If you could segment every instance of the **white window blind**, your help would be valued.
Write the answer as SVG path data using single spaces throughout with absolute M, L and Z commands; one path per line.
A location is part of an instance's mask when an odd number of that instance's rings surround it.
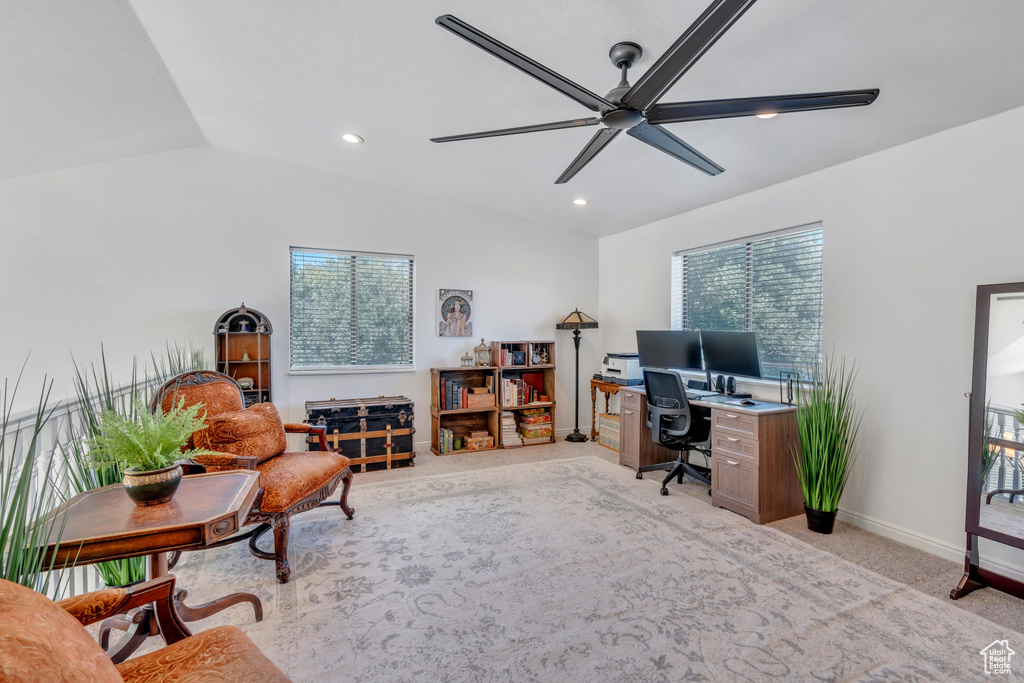
M 290 366 L 293 371 L 318 371 L 376 369 L 411 369 L 413 365 L 413 312 L 414 256 L 310 249 L 291 247 L 290 252 L 291 269 Z
M 672 281 L 672 328 L 679 329 L 754 331 L 758 335 L 763 377 L 776 378 L 780 372 L 795 369 L 804 372 L 820 362 L 822 354 L 822 229 L 818 226 L 773 235 L 754 237 L 744 241 L 695 250 L 677 252 L 673 258 Z

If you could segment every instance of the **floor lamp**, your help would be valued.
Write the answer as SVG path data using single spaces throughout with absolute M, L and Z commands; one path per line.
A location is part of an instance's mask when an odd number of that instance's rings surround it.
M 566 440 L 572 442 L 588 442 L 587 436 L 581 433 L 579 429 L 579 356 L 581 329 L 593 329 L 598 328 L 598 322 L 576 309 L 557 324 L 555 329 L 562 330 L 573 330 L 573 340 L 576 354 L 575 383 L 575 428 L 573 432 L 566 436 Z

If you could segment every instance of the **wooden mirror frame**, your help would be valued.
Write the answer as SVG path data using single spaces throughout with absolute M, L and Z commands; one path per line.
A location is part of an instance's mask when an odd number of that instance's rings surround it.
M 984 538 L 1013 547 L 1024 549 L 1024 538 L 1012 536 L 980 525 L 980 503 L 982 492 L 981 471 L 987 384 L 987 365 L 991 302 L 994 294 L 1024 293 L 1024 282 L 985 285 L 979 285 L 977 289 L 972 388 L 970 393 L 969 414 L 969 447 L 966 516 L 967 550 L 965 560 L 965 572 L 958 586 L 950 592 L 951 599 L 957 599 L 981 587 L 989 586 L 1024 599 L 1024 584 L 1018 581 L 983 568 L 979 566 L 978 538 Z

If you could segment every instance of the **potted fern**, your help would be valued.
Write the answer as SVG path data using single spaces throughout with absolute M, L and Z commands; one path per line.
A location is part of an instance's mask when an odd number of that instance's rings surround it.
M 183 398 L 169 410 L 150 413 L 141 400 L 137 399 L 135 409 L 130 415 L 107 409 L 99 415 L 99 431 L 89 440 L 89 451 L 95 468 L 103 468 L 118 464 L 124 473 L 123 483 L 127 494 L 138 506 L 144 507 L 168 502 L 173 497 L 182 477 L 182 469 L 177 460 L 209 452 L 199 450 L 183 451 L 182 447 L 193 433 L 204 425 L 205 413 L 201 404 L 185 407 Z
M 822 368 L 816 368 L 810 386 L 798 388 L 796 417 L 799 439 L 799 448 L 794 444 L 793 458 L 804 497 L 808 528 L 813 531 L 826 534 L 832 533 L 839 503 L 856 457 L 855 444 L 863 413 L 857 410 L 853 394 L 856 371 L 855 363 L 847 372 L 845 356 L 836 361 L 835 355 L 825 360 Z

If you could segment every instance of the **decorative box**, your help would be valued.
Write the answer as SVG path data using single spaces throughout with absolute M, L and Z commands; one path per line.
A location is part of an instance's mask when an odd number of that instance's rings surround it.
M 318 401 L 305 401 L 307 423 L 327 426 L 326 439 L 331 448 L 350 458 L 353 472 L 414 465 L 413 437 L 414 403 L 404 396 Z M 309 450 L 320 450 L 317 435 L 308 435 L 307 442 Z
M 620 414 L 612 413 L 600 414 L 598 419 L 599 431 L 598 440 L 599 444 L 615 451 L 619 453 L 620 447 Z

